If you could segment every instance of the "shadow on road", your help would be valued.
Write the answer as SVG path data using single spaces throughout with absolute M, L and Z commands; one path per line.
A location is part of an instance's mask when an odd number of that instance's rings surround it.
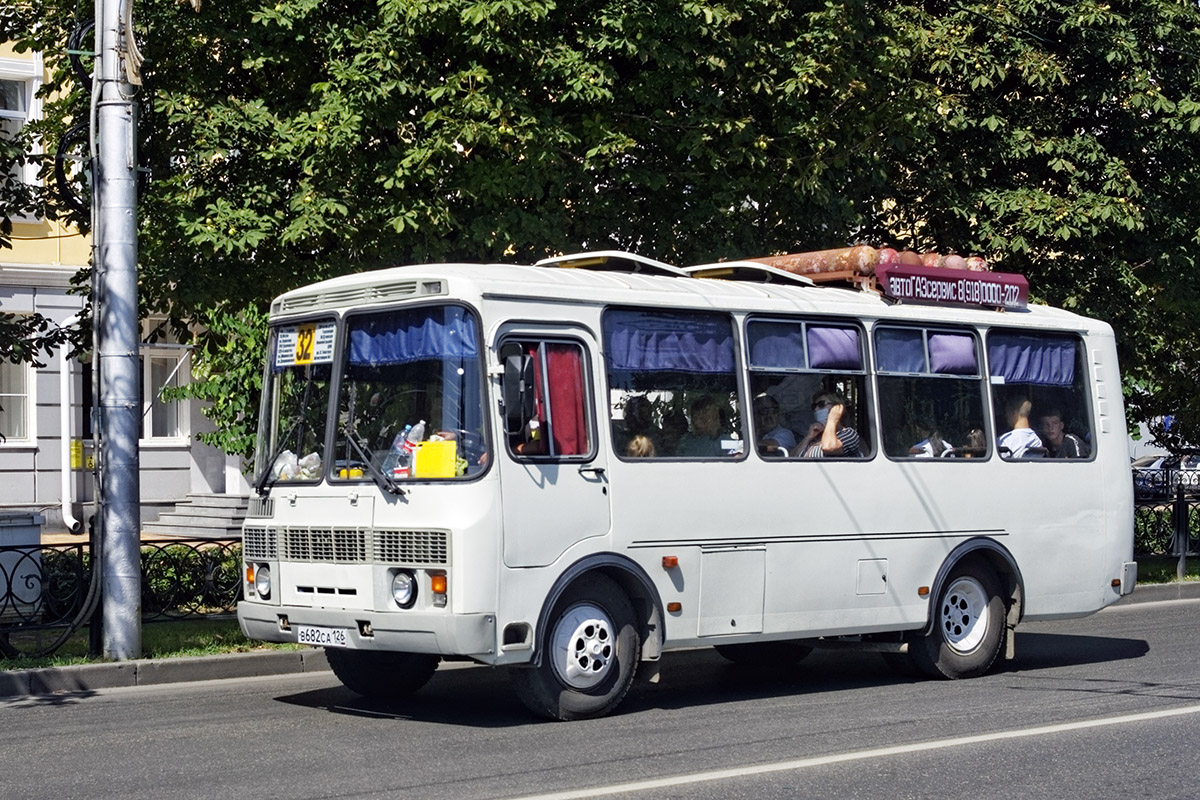
M 1016 660 L 1006 665 L 1007 671 L 1019 671 L 1111 662 L 1144 657 L 1149 651 L 1149 644 L 1145 640 L 1097 636 L 1018 632 L 1016 638 Z
M 890 669 L 876 653 L 819 650 L 798 664 L 733 665 L 708 648 L 664 654 L 660 684 L 636 683 L 617 713 L 622 714 L 759 700 L 764 698 L 832 693 L 858 688 L 916 684 L 924 681 L 901 676 Z M 515 699 L 505 669 L 476 667 L 440 670 L 421 691 L 404 701 L 393 703 L 365 699 L 339 686 L 278 697 L 277 701 L 350 716 L 490 728 L 522 726 L 538 720 Z M 1142 657 L 1150 651 L 1146 641 L 1120 638 L 1036 633 L 1017 633 L 1017 659 L 994 669 L 1001 674 L 1111 662 Z

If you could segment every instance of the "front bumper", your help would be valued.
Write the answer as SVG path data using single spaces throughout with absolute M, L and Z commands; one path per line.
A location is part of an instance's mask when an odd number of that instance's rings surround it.
M 271 605 L 242 601 L 238 605 L 238 620 L 244 634 L 249 638 L 266 641 L 296 643 L 295 626 L 302 625 L 347 629 L 352 649 L 438 654 L 444 656 L 466 656 L 485 663 L 493 663 L 496 659 L 497 642 L 495 614 L 458 614 L 413 612 L 395 613 Z

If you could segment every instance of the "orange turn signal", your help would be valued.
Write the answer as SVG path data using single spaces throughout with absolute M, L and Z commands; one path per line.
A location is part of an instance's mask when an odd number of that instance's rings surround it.
M 930 593 L 930 587 L 926 586 L 922 586 L 918 588 L 918 595 L 921 597 L 927 597 Z
M 672 613 L 676 613 L 682 611 L 682 604 L 679 602 L 669 602 L 667 605 L 667 611 Z
M 670 569 L 678 567 L 678 557 L 673 555 L 669 556 L 663 556 L 662 561 L 662 565 L 664 569 Z
M 253 564 L 248 564 L 246 567 L 246 583 L 253 585 L 255 581 L 255 569 Z
M 445 574 L 436 574 L 431 576 L 431 589 L 434 594 L 445 594 L 447 590 L 447 578 Z

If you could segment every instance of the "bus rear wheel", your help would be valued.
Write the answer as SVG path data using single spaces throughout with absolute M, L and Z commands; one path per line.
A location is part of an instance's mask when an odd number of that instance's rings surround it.
M 411 695 L 427 683 L 437 668 L 440 658 L 436 655 L 409 653 L 351 650 L 329 647 L 325 649 L 327 659 L 334 674 L 345 687 L 358 694 L 371 699 L 390 701 L 398 700 Z
M 614 709 L 628 692 L 636 673 L 640 648 L 640 639 L 631 602 L 614 582 L 599 574 L 579 579 L 565 591 L 554 606 L 542 644 L 541 663 L 535 667 L 513 669 L 512 675 L 514 687 L 519 698 L 533 713 L 559 720 L 573 720 L 600 717 Z
M 954 679 L 977 677 L 987 672 L 996 660 L 1002 647 L 1005 622 L 1005 604 L 1000 592 L 1000 582 L 994 570 L 980 559 L 969 559 L 957 565 L 949 575 L 933 610 L 933 626 L 929 633 L 912 637 L 909 652 L 912 662 L 922 673 L 935 677 Z

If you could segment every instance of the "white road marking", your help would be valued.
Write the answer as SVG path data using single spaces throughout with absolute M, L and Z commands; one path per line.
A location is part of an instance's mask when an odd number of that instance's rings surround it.
M 848 762 L 930 751 L 983 743 L 1039 736 L 1153 720 L 1200 713 L 1200 704 L 1170 709 L 1111 717 L 990 733 L 808 758 L 702 772 L 575 790 L 523 796 L 518 800 L 568 800 L 626 794 L 657 789 L 670 788 L 734 778 L 740 778 Z

